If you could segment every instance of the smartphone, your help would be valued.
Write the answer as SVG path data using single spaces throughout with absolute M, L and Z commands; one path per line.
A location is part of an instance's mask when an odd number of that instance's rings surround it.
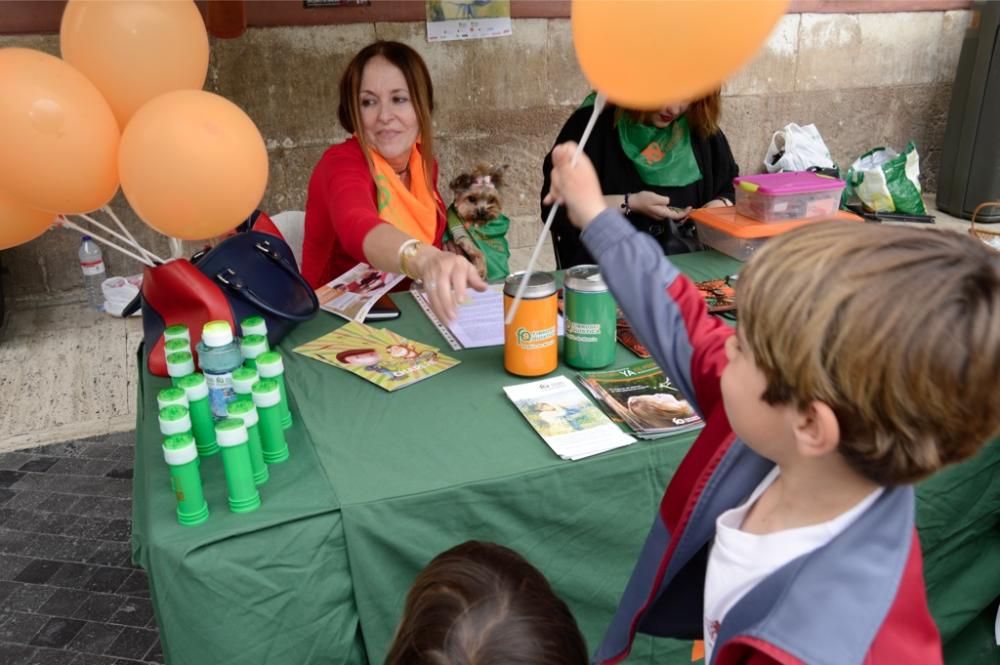
M 400 315 L 400 310 L 387 293 L 377 300 L 365 318 L 366 321 L 375 321 L 397 319 Z

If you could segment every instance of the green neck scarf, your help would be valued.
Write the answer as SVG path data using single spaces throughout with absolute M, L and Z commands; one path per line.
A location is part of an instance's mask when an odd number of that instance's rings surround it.
M 690 131 L 686 115 L 681 116 L 662 129 L 636 122 L 628 112 L 623 112 L 618 121 L 617 126 L 620 143 L 626 155 L 631 159 L 644 183 L 656 186 L 678 187 L 688 185 L 701 179 L 702 175 L 691 145 Z

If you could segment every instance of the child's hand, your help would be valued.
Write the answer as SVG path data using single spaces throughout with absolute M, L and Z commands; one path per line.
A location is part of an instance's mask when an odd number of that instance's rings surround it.
M 545 205 L 550 205 L 557 201 L 565 205 L 571 222 L 582 230 L 601 212 L 606 208 L 598 178 L 592 163 L 585 153 L 581 154 L 575 166 L 570 165 L 577 146 L 573 141 L 556 146 L 552 153 L 551 190 L 544 200 Z

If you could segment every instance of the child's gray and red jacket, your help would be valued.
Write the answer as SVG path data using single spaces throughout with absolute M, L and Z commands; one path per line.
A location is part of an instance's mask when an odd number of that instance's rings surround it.
M 607 633 L 592 659 L 594 663 L 615 664 L 627 657 L 636 632 L 687 639 L 702 638 L 704 581 L 709 548 L 714 539 L 716 518 L 723 512 L 744 502 L 774 464 L 753 452 L 734 435 L 723 408 L 719 378 L 726 363 L 724 343 L 734 330 L 708 312 L 699 291 L 665 258 L 655 239 L 637 231 L 615 210 L 602 211 L 581 237 L 599 263 L 605 280 L 642 343 L 703 418 L 706 426 L 673 476 Z M 853 665 L 941 664 L 941 642 L 926 601 L 921 552 L 914 524 L 915 500 L 911 486 L 888 487 L 869 509 L 827 545 L 793 560 L 763 580 L 730 609 L 722 621 L 710 665 L 765 664 Z

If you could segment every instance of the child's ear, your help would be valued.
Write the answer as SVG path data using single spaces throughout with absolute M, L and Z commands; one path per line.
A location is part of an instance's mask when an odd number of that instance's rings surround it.
M 795 413 L 794 434 L 798 451 L 803 457 L 820 457 L 836 450 L 840 441 L 840 428 L 836 415 L 831 407 L 824 402 L 815 400 Z

